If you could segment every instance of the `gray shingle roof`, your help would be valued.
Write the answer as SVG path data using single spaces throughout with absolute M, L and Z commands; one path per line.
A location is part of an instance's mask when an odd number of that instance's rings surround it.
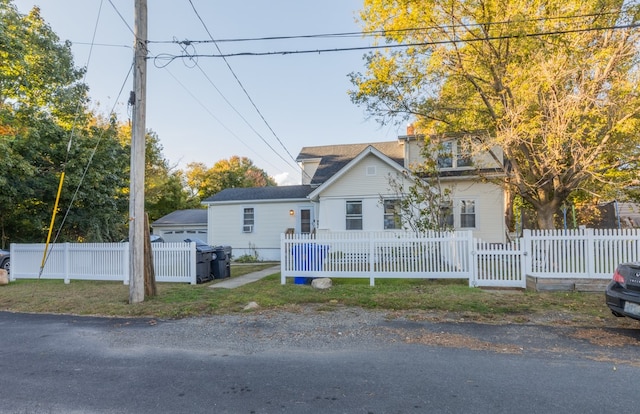
M 310 185 L 292 185 L 290 186 L 273 186 L 263 187 L 241 188 L 231 188 L 225 189 L 203 201 L 207 203 L 212 202 L 217 202 L 255 200 L 267 200 L 304 199 L 312 190 Z
M 347 164 L 356 157 L 370 145 L 393 160 L 401 166 L 404 166 L 404 147 L 396 141 L 356 144 L 326 145 L 328 146 L 302 147 L 296 161 L 300 162 L 306 159 L 312 159 L 317 158 L 321 159 L 320 163 L 311 181 L 311 185 L 315 187 L 319 186 L 343 168 Z
M 152 225 L 190 225 L 207 224 L 207 209 L 189 209 L 187 210 L 178 210 L 168 214 L 153 222 Z

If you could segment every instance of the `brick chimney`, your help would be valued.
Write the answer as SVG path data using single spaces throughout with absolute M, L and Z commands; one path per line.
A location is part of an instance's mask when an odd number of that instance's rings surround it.
M 406 133 L 409 137 L 410 136 L 415 134 L 415 131 L 413 123 L 411 123 L 407 125 Z

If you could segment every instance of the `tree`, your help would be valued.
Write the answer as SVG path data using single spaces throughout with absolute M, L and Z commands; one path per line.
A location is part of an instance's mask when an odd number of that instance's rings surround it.
M 53 205 L 45 202 L 50 194 L 56 195 L 57 178 L 67 157 L 66 150 L 72 120 L 77 118 L 79 125 L 85 125 L 87 118 L 85 111 L 87 86 L 79 82 L 84 70 L 74 68 L 70 43 L 61 44 L 58 37 L 40 17 L 39 9 L 35 8 L 27 15 L 21 15 L 9 0 L 0 0 L 0 150 L 3 155 L 3 161 L 0 165 L 0 183 L 4 191 L 0 195 L 0 224 L 2 228 L 2 246 L 8 241 L 30 241 L 41 238 Z
M 404 46 L 366 55 L 367 74 L 352 74 L 351 79 L 357 89 L 351 92 L 352 100 L 384 123 L 415 118 L 422 133 L 467 133 L 474 151 L 487 151 L 496 146 L 502 149 L 508 161 L 503 166 L 507 179 L 498 182 L 535 208 L 539 228 L 554 228 L 554 215 L 573 192 L 586 189 L 594 191 L 638 185 L 639 128 L 640 96 L 638 76 L 640 5 L 619 0 L 586 1 L 570 0 L 535 0 L 524 2 L 512 0 L 430 0 L 417 2 L 409 0 L 366 0 L 361 16 L 365 30 L 377 33 L 392 46 Z
M 191 208 L 202 208 L 199 200 L 190 194 L 182 171 L 175 169 L 163 155 L 163 149 L 158 136 L 154 131 L 148 130 L 145 137 L 145 210 L 148 214 L 150 223 L 167 214 L 176 210 Z M 120 124 L 119 129 L 120 143 L 128 150 L 127 160 L 130 156 L 131 128 L 129 124 Z M 129 165 L 126 169 L 129 175 Z
M 227 160 L 225 159 L 216 162 L 209 170 L 203 163 L 192 163 L 188 164 L 186 174 L 187 185 L 191 190 L 191 194 L 202 200 L 215 194 L 226 188 L 239 188 L 273 186 L 277 185 L 274 179 L 268 175 L 265 171 L 256 167 L 250 159 L 246 157 L 233 156 Z
M 390 189 L 398 201 L 396 205 L 402 226 L 407 229 L 419 234 L 431 231 L 444 231 L 453 230 L 453 208 L 451 196 L 451 188 L 445 188 L 441 183 L 438 175 L 436 162 L 434 158 L 428 157 L 423 164 L 411 166 L 403 174 L 389 175 L 388 180 Z M 385 198 L 380 199 L 383 204 Z
M 0 0 L 0 110 L 9 108 L 23 117 L 29 117 L 38 112 L 46 112 L 59 122 L 64 122 L 67 126 L 71 124 L 78 114 L 82 115 L 82 111 L 78 112 L 87 102 L 87 86 L 79 81 L 86 70 L 74 67 L 70 41 L 61 43 L 59 38 L 41 17 L 39 8 L 34 7 L 28 15 L 21 15 L 9 0 Z

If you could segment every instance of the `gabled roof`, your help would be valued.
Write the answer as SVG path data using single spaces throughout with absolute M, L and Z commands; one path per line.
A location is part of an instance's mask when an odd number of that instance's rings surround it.
M 188 209 L 186 210 L 178 210 L 168 214 L 154 221 L 152 225 L 172 226 L 185 225 L 207 225 L 207 209 Z
M 320 185 L 329 179 L 337 173 L 360 154 L 369 146 L 371 146 L 402 167 L 404 166 L 404 147 L 397 141 L 389 141 L 385 142 L 356 144 L 347 144 L 307 147 L 302 148 L 296 160 L 298 162 L 313 159 L 319 159 L 320 163 L 311 181 L 311 186 L 316 187 Z
M 244 201 L 270 201 L 283 200 L 306 199 L 307 195 L 312 191 L 311 186 L 307 185 L 292 185 L 290 186 L 272 186 L 262 187 L 240 188 L 231 188 L 225 189 L 214 195 L 204 200 L 203 203 L 208 204 L 225 202 Z
M 362 150 L 357 156 L 344 165 L 342 169 L 316 188 L 310 193 L 309 198 L 313 200 L 322 192 L 349 171 L 363 159 L 368 156 L 371 155 L 376 157 L 399 172 L 405 171 L 405 168 L 400 164 L 377 149 L 373 145 L 369 145 Z

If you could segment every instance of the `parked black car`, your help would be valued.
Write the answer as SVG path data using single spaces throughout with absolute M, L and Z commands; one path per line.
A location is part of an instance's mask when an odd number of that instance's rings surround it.
M 0 268 L 5 269 L 8 273 L 10 270 L 10 252 L 6 250 L 0 250 Z
M 607 287 L 605 293 L 607 305 L 615 316 L 622 317 L 626 316 L 635 319 L 640 320 L 640 262 L 619 264 L 614 272 L 612 280 Z

